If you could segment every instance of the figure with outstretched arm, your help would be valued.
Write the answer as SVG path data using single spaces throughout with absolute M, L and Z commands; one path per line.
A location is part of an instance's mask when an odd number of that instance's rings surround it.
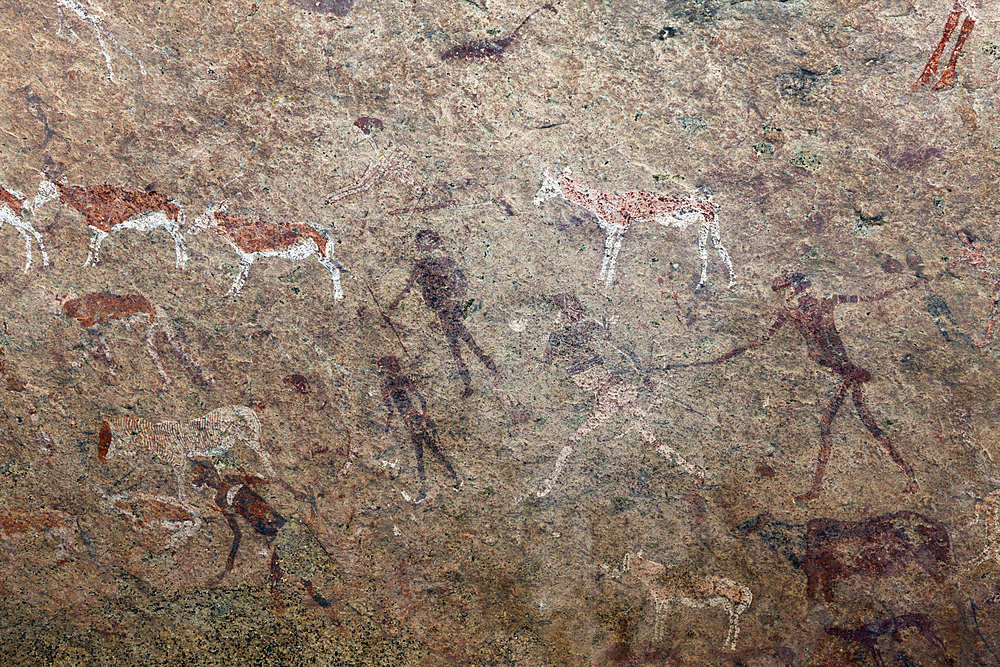
M 496 374 L 498 370 L 492 357 L 482 350 L 464 323 L 465 303 L 467 284 L 466 278 L 454 259 L 447 257 L 429 256 L 416 262 L 407 283 L 390 305 L 389 310 L 394 310 L 415 285 L 420 286 L 425 305 L 437 315 L 464 386 L 463 399 L 474 394 L 469 369 L 462 356 L 460 345 L 462 340 L 489 370 Z M 441 247 L 440 236 L 432 230 L 420 230 L 415 238 L 419 249 L 428 253 Z
M 761 338 L 752 343 L 734 348 L 714 360 L 698 362 L 666 365 L 666 369 L 719 364 L 764 345 L 788 322 L 795 327 L 807 344 L 807 354 L 825 370 L 840 377 L 841 384 L 829 402 L 820 420 L 820 434 L 821 442 L 813 483 L 809 490 L 795 498 L 797 503 L 816 499 L 820 494 L 823 477 L 832 449 L 831 423 L 849 393 L 859 418 L 875 440 L 882 446 L 908 479 L 905 489 L 909 493 L 917 488 L 913 470 L 899 453 L 892 441 L 879 427 L 864 400 L 863 385 L 871 379 L 871 373 L 851 362 L 836 325 L 835 310 L 837 304 L 867 303 L 880 300 L 909 289 L 926 281 L 920 279 L 874 295 L 835 295 L 821 300 L 810 292 L 811 283 L 803 273 L 784 272 L 773 279 L 772 289 L 777 292 L 791 291 L 787 298 L 788 306 L 779 310 L 775 320 Z

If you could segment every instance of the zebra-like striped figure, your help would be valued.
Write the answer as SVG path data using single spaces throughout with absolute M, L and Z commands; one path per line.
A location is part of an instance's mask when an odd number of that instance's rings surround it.
M 274 477 L 275 473 L 269 456 L 262 446 L 260 421 L 253 410 L 243 406 L 233 405 L 220 408 L 189 422 L 169 420 L 156 423 L 144 419 L 122 416 L 103 419 L 99 437 L 98 458 L 103 462 L 116 456 L 131 457 L 140 449 L 148 450 L 161 461 L 170 465 L 176 472 L 178 483 L 178 499 L 185 502 L 185 486 L 184 481 L 189 456 L 215 457 L 225 454 L 238 440 L 256 452 L 268 476 Z

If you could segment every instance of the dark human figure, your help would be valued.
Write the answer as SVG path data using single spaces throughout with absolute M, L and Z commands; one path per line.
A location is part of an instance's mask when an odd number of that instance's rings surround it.
M 398 359 L 393 356 L 385 356 L 378 360 L 378 367 L 387 374 L 382 386 L 382 393 L 388 413 L 385 430 L 390 431 L 393 413 L 398 412 L 406 425 L 415 449 L 415 454 L 421 485 L 421 489 L 414 502 L 419 503 L 426 497 L 427 489 L 423 452 L 424 445 L 439 459 L 454 480 L 456 488 L 460 487 L 461 483 L 452 465 L 440 450 L 435 423 L 426 415 L 426 402 L 408 376 L 402 374 Z M 416 397 L 420 404 L 419 408 L 415 405 L 412 397 Z
M 273 547 L 269 568 L 269 581 L 272 594 L 277 599 L 278 585 L 286 573 L 296 577 L 310 597 L 339 625 L 340 620 L 332 608 L 334 604 L 315 590 L 313 579 L 335 568 L 328 554 L 308 527 L 294 516 L 287 520 L 274 510 L 253 488 L 268 481 L 251 475 L 234 475 L 220 476 L 213 463 L 203 460 L 193 460 L 192 484 L 198 487 L 208 486 L 216 491 L 214 502 L 226 519 L 234 537 L 225 568 L 222 573 L 209 582 L 210 586 L 218 585 L 232 569 L 241 543 L 242 535 L 237 518 L 241 517 Z M 285 485 L 300 500 L 312 501 L 309 497 Z M 341 605 L 360 613 L 350 605 L 341 601 Z
M 831 423 L 849 392 L 859 418 L 875 440 L 880 444 L 909 479 L 905 491 L 912 492 L 916 487 L 914 473 L 891 441 L 878 426 L 864 399 L 862 386 L 871 379 L 871 373 L 853 363 L 849 358 L 844 344 L 836 327 L 835 308 L 837 304 L 852 303 L 868 303 L 882 299 L 925 282 L 921 279 L 875 295 L 836 295 L 821 300 L 807 291 L 812 285 L 804 274 L 785 272 L 774 278 L 771 289 L 779 293 L 791 287 L 787 302 L 798 296 L 797 304 L 779 310 L 777 318 L 765 334 L 756 342 L 736 348 L 711 361 L 686 364 L 672 364 L 665 368 L 673 368 L 719 364 L 750 350 L 756 349 L 767 343 L 784 324 L 791 323 L 801 335 L 807 346 L 807 354 L 825 370 L 842 378 L 840 386 L 831 399 L 820 421 L 821 444 L 813 483 L 809 491 L 796 497 L 796 503 L 815 499 L 820 495 L 822 480 L 832 449 Z
M 460 340 L 464 340 L 467 345 L 490 371 L 497 373 L 497 368 L 492 358 L 481 349 L 463 322 L 467 284 L 464 274 L 452 258 L 429 256 L 415 263 L 408 282 L 389 307 L 390 311 L 396 308 L 415 283 L 420 286 L 425 304 L 436 313 L 465 387 L 463 398 L 473 395 L 471 376 L 460 350 Z M 432 230 L 422 230 L 416 234 L 416 244 L 420 250 L 428 253 L 441 247 L 440 236 Z

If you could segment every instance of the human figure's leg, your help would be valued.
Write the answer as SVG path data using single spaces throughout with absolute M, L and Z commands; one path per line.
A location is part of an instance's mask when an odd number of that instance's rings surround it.
M 916 480 L 912 469 L 901 456 L 892 442 L 879 427 L 864 401 L 861 384 L 854 384 L 852 388 L 852 397 L 859 417 L 872 436 L 889 454 L 892 459 L 909 478 L 905 491 L 910 492 L 914 491 L 916 487 Z
M 795 502 L 803 502 L 815 499 L 819 496 L 826 466 L 832 450 L 831 422 L 841 406 L 852 383 L 845 378 L 829 403 L 820 422 L 820 430 L 821 444 L 817 460 L 817 464 L 813 483 L 809 491 L 796 497 Z

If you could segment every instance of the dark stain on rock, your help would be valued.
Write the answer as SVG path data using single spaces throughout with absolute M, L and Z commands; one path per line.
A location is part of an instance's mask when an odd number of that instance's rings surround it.
M 348 15 L 352 9 L 354 4 L 354 0 L 289 0 L 292 5 L 313 13 L 330 14 L 340 17 L 344 17 Z

